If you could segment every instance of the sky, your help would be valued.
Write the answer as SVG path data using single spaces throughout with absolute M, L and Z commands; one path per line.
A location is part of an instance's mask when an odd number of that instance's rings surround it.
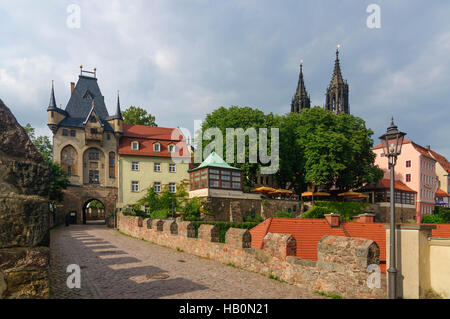
M 114 113 L 118 89 L 123 109 L 131 105 L 142 107 L 155 116 L 158 126 L 194 128 L 194 120 L 201 120 L 217 107 L 234 105 L 255 107 L 267 113 L 284 114 L 290 111 L 290 103 L 298 82 L 299 62 L 302 58 L 306 88 L 311 97 L 311 104 L 323 106 L 326 89 L 330 82 L 334 64 L 336 45 L 340 44 L 340 58 L 342 74 L 349 84 L 350 112 L 364 119 L 367 126 L 373 130 L 375 143 L 386 130 L 393 115 L 398 128 L 407 133 L 406 137 L 421 145 L 428 145 L 450 159 L 450 0 L 421 1 L 409 0 L 384 1 L 340 0 L 285 0 L 281 1 L 255 0 L 163 0 L 159 1 L 137 0 L 80 1 L 48 0 L 42 1 L 0 0 L 0 98 L 13 112 L 21 124 L 31 123 L 40 135 L 52 135 L 46 125 L 51 83 L 54 79 L 56 102 L 65 108 L 70 94 L 70 82 L 77 82 L 81 64 L 86 71 L 97 67 L 98 82 L 110 114 Z M 377 4 L 380 9 L 380 28 L 369 28 L 367 6 Z

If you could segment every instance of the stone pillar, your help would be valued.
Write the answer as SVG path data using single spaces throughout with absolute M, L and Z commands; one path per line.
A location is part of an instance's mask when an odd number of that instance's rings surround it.
M 184 237 L 191 238 L 195 238 L 195 228 L 193 224 L 191 222 L 187 221 L 179 221 L 178 223 L 177 221 L 178 229 L 178 235 Z
M 264 238 L 264 243 L 263 250 L 268 252 L 272 256 L 278 259 L 282 260 L 286 260 L 286 256 L 296 256 L 296 250 L 297 246 L 295 238 L 290 234 L 271 233 L 267 233 L 267 234 Z
M 399 298 L 412 299 L 423 298 L 425 294 L 430 288 L 429 256 L 428 237 L 431 237 L 431 230 L 437 227 L 434 225 L 425 225 L 411 224 L 409 225 L 396 225 L 396 249 L 397 289 L 397 295 Z M 389 225 L 385 225 L 386 231 L 386 252 L 387 270 L 390 266 L 390 232 Z
M 240 206 L 240 202 L 238 201 L 233 201 L 235 202 L 230 202 L 230 222 L 243 222 L 243 218 Z
M 333 214 L 324 214 L 325 218 L 331 227 L 339 227 L 340 225 L 340 216 L 341 215 L 332 213 Z
M 225 239 L 225 243 L 235 247 L 242 248 L 251 248 L 251 235 L 250 233 L 247 229 L 231 228 L 226 232 Z
M 210 242 L 219 242 L 219 232 L 216 226 L 212 225 L 205 224 L 201 224 L 198 230 L 198 239 Z

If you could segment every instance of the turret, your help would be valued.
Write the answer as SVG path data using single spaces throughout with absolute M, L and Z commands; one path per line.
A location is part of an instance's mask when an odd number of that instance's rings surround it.
M 339 57 L 339 49 L 340 45 L 338 45 L 336 51 L 336 58 L 334 67 L 334 71 L 332 77 L 329 87 L 327 89 L 326 94 L 325 109 L 329 110 L 337 114 L 344 112 L 345 113 L 350 114 L 349 105 L 349 88 L 347 82 L 343 78 L 341 73 Z
M 291 112 L 299 113 L 302 109 L 309 108 L 310 108 L 310 98 L 306 90 L 302 70 L 303 60 L 301 60 L 300 63 L 300 72 L 298 84 L 296 92 L 292 100 L 291 105 Z
M 50 98 L 49 105 L 47 109 L 48 117 L 48 126 L 54 134 L 55 134 L 58 128 L 59 123 L 66 118 L 67 115 L 65 111 L 57 107 L 54 91 L 54 84 L 52 79 L 52 85 Z
M 114 132 L 117 137 L 121 137 L 123 133 L 123 117 L 121 112 L 119 91 L 118 90 L 117 96 L 117 100 L 116 111 L 114 115 L 109 117 L 108 121 L 114 130 Z

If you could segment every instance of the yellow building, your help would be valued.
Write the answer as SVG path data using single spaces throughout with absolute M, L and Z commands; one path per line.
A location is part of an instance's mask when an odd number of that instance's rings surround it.
M 169 191 L 175 193 L 177 184 L 183 181 L 189 184 L 189 177 L 188 173 L 190 154 L 188 147 L 180 130 L 171 128 L 155 127 L 140 125 L 123 124 L 123 135 L 120 141 L 119 150 L 119 189 L 118 208 L 126 208 L 137 203 L 137 201 L 146 195 L 149 188 L 153 188 L 158 194 L 167 186 Z

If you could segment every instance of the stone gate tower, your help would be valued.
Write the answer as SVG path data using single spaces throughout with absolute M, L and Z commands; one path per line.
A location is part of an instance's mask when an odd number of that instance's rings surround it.
M 337 114 L 343 112 L 348 114 L 350 113 L 349 106 L 349 88 L 346 80 L 343 79 L 341 72 L 339 58 L 339 45 L 336 51 L 336 57 L 333 75 L 329 86 L 327 89 L 326 94 L 325 109 L 329 110 Z
M 79 78 L 77 84 L 71 83 L 71 95 L 64 110 L 57 107 L 53 85 L 52 86 L 49 105 L 47 109 L 48 115 L 48 125 L 53 133 L 53 155 L 54 161 L 60 163 L 69 178 L 71 186 L 65 191 L 63 207 L 58 210 L 63 214 L 58 218 L 62 218 L 65 214 L 70 213 L 75 216 L 78 223 L 85 223 L 85 212 L 87 204 L 95 198 L 105 205 L 105 212 L 107 216 L 114 211 L 117 194 L 118 181 L 117 152 L 120 138 L 123 131 L 123 120 L 118 96 L 115 115 L 109 116 L 104 99 L 97 82 L 96 71 L 84 71 L 81 65 Z M 54 222 L 61 222 L 61 219 Z

